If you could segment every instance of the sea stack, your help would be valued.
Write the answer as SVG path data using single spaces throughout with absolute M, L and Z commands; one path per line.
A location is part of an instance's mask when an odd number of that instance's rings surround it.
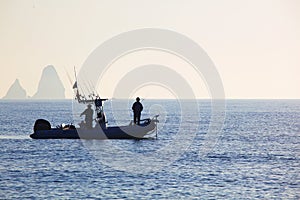
M 18 79 L 16 79 L 14 83 L 11 86 L 4 97 L 2 98 L 5 99 L 26 99 L 27 97 L 25 89 L 24 90 L 20 83 Z
M 65 97 L 65 89 L 55 69 L 52 65 L 47 65 L 49 66 L 45 67 L 42 73 L 41 79 L 40 79 L 37 92 L 32 96 L 32 99 L 64 99 Z

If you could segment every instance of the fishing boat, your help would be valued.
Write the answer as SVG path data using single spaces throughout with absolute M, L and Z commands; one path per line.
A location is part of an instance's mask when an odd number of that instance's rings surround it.
M 36 139 L 145 139 L 149 135 L 153 134 L 157 129 L 157 115 L 152 119 L 145 119 L 140 121 L 142 122 L 138 125 L 131 123 L 125 126 L 113 126 L 104 128 L 98 125 L 90 129 L 84 128 L 80 128 L 82 127 L 77 128 L 73 125 L 61 125 L 52 129 L 50 124 L 47 120 L 43 119 L 39 119 L 35 121 L 34 128 L 34 133 L 30 135 L 31 138 Z M 156 134 L 157 137 L 157 131 Z
M 83 121 L 79 123 L 79 127 L 76 127 L 72 124 L 67 124 L 69 125 L 62 124 L 52 128 L 50 122 L 44 119 L 36 119 L 34 126 L 34 132 L 29 136 L 34 139 L 142 139 L 146 138 L 155 132 L 157 138 L 157 131 L 158 115 L 157 115 L 150 119 L 151 118 L 142 119 L 139 124 L 136 124 L 131 121 L 128 125 L 120 126 L 107 126 L 106 116 L 105 115 L 103 106 L 105 101 L 109 99 L 101 99 L 99 95 L 92 94 L 88 95 L 89 99 L 84 95 L 80 94 L 79 90 L 77 86 L 77 79 L 73 86 L 75 93 L 75 99 L 78 103 L 91 105 L 94 104 L 95 109 L 96 113 L 96 117 L 94 120 L 96 124 L 95 126 L 91 125 Z M 75 77 L 76 79 L 76 72 Z

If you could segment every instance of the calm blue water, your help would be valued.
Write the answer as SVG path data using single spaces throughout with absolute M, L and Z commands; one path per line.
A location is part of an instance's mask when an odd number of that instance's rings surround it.
M 45 118 L 54 126 L 64 123 L 77 123 L 79 119 L 79 113 L 84 107 L 73 106 L 72 101 L 54 101 L 50 102 L 36 101 L 1 101 L 0 102 L 0 199 L 22 199 L 26 198 L 49 199 L 125 199 L 196 199 L 300 199 L 300 100 L 226 100 L 226 117 L 221 133 L 216 133 L 217 138 L 206 138 L 210 123 L 211 110 L 209 101 L 199 101 L 198 110 L 191 109 L 190 102 L 179 103 L 175 101 L 145 100 L 143 116 L 149 117 L 156 113 L 161 115 L 158 130 L 158 139 L 140 140 L 107 140 L 103 141 L 89 140 L 34 140 L 29 138 L 35 120 L 39 118 Z M 110 125 L 130 123 L 131 115 L 129 109 L 132 102 L 115 105 L 106 102 L 106 112 Z M 204 150 L 207 144 L 213 144 Z M 183 115 L 181 109 L 185 111 Z

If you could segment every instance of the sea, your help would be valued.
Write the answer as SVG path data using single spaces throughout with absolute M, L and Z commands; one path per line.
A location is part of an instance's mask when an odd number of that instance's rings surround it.
M 64 123 L 77 125 L 85 118 L 79 116 L 87 105 L 79 105 L 71 100 L 0 100 L 0 199 L 300 199 L 300 100 L 226 100 L 216 106 L 211 100 L 150 100 L 146 99 L 141 102 L 144 106 L 141 118 L 151 118 L 159 114 L 157 128 L 146 139 L 138 140 L 84 140 L 60 139 L 36 140 L 29 137 L 36 119 L 47 119 L 54 128 Z M 131 107 L 133 100 L 112 100 L 105 101 L 104 108 L 108 122 L 106 126 L 116 126 L 129 124 L 132 119 Z

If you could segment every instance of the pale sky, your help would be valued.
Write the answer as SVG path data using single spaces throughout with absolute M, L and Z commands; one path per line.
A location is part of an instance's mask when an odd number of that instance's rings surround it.
M 179 0 L 118 0 L 97 1 L 93 0 L 0 0 L 0 98 L 4 96 L 11 85 L 17 78 L 30 97 L 36 92 L 43 68 L 50 64 L 55 67 L 66 88 L 66 97 L 72 98 L 71 84 L 66 74 L 67 71 L 73 77 L 73 69 L 74 65 L 79 70 L 91 52 L 103 42 L 114 36 L 127 31 L 143 28 L 161 28 L 175 31 L 184 35 L 198 43 L 207 53 L 214 63 L 222 79 L 226 98 L 300 98 L 300 1 L 296 0 L 210 0 L 205 1 L 197 0 L 193 1 Z M 194 81 L 193 72 L 187 70 L 185 76 L 193 86 L 197 96 L 205 98 L 209 95 L 200 79 Z M 171 62 L 164 62 L 169 56 L 158 53 L 151 58 L 145 54 L 143 55 L 148 62 L 163 63 L 180 70 L 179 60 L 173 67 Z M 102 95 L 110 97 L 116 84 L 112 83 L 102 87 Z M 134 63 L 135 57 L 141 59 L 141 55 L 131 56 L 123 59 L 131 60 L 125 63 Z M 104 78 L 117 82 L 117 76 L 108 76 Z M 163 89 L 155 88 L 160 93 L 168 92 Z M 158 58 L 165 55 L 165 59 Z M 119 60 L 119 64 L 126 61 Z M 156 96 L 152 93 L 151 98 Z M 119 65 L 117 61 L 115 68 Z

